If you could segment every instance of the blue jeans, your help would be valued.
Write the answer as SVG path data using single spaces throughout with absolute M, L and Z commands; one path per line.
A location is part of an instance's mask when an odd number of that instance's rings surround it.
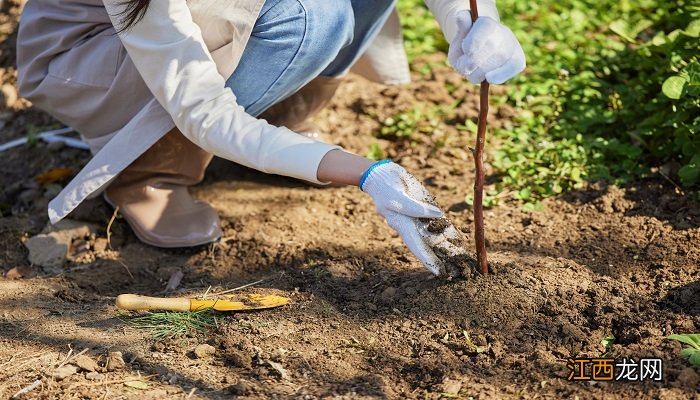
M 374 38 L 389 16 L 395 0 L 266 0 L 237 68 L 227 81 L 225 85 L 233 90 L 238 102 L 250 115 L 257 116 L 273 105 L 290 96 L 319 75 L 331 77 L 342 75 L 354 64 Z

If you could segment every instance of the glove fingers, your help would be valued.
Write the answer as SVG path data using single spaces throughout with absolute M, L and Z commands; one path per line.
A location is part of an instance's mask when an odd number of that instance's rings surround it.
M 482 69 L 477 66 L 474 62 L 470 61 L 466 55 L 462 55 L 457 61 L 454 65 L 455 69 L 459 72 L 465 77 L 472 83 L 477 84 L 481 83 L 485 79 L 485 75 Z
M 448 60 L 452 66 L 454 68 L 458 71 L 462 71 L 458 65 L 459 60 L 464 54 L 462 50 L 460 45 L 456 43 L 456 44 L 449 46 L 448 55 Z
M 512 57 L 501 66 L 485 74 L 485 77 L 488 82 L 494 84 L 501 84 L 517 75 L 525 69 L 526 65 L 526 61 L 524 53 L 522 49 L 518 49 Z
M 476 84 L 480 84 L 485 78 L 485 74 L 483 69 L 479 67 L 477 67 L 467 75 L 468 80 L 472 83 Z
M 436 275 L 441 274 L 441 263 L 435 254 L 426 243 L 418 230 L 415 221 L 408 217 L 394 214 L 386 219 L 389 225 L 397 231 L 410 251 L 421 261 L 426 268 Z
M 435 199 L 421 183 L 419 180 L 402 168 L 400 174 L 401 188 L 403 192 L 403 202 L 390 205 L 396 207 L 391 209 L 401 214 L 416 218 L 436 218 L 442 216 L 442 211 L 437 207 L 429 203 Z
M 464 53 L 462 49 L 462 44 L 467 35 L 470 28 L 471 28 L 472 24 L 468 11 L 459 11 L 456 17 L 457 32 L 450 42 L 448 53 L 448 59 L 451 65 L 456 68 L 457 61 Z
M 450 61 L 454 68 L 473 83 L 478 84 L 485 80 L 495 84 L 500 84 L 513 77 L 525 68 L 525 56 L 519 43 L 512 31 L 492 18 L 486 17 L 480 17 L 472 26 L 468 34 L 464 39 L 458 49 L 457 43 L 450 48 Z
M 472 27 L 472 23 L 471 14 L 469 10 L 461 10 L 456 15 L 456 22 L 460 31 L 464 30 L 465 35 L 468 30 Z
M 417 218 L 440 218 L 443 214 L 442 212 L 438 207 L 406 196 L 401 203 L 397 202 L 392 202 L 388 205 L 388 209 L 402 215 Z
M 462 49 L 466 55 L 471 56 L 485 50 L 490 51 L 494 51 L 494 46 L 491 45 L 493 38 L 500 38 L 499 31 L 501 27 L 500 23 L 488 17 L 480 17 L 473 25 L 468 34 L 462 43 Z

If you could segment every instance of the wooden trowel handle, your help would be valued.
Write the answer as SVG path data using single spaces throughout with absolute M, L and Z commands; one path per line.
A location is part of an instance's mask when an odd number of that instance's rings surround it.
M 128 310 L 154 310 L 175 311 L 186 312 L 190 311 L 190 299 L 182 298 L 160 298 L 144 296 L 132 294 L 123 294 L 116 297 L 116 306 L 121 309 Z

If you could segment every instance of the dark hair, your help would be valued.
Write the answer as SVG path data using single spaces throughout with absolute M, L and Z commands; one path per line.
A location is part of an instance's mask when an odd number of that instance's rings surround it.
M 142 19 L 147 10 L 150 0 L 125 0 L 120 4 L 125 6 L 125 10 L 121 13 L 120 26 L 118 29 L 119 32 L 127 30 L 130 28 Z

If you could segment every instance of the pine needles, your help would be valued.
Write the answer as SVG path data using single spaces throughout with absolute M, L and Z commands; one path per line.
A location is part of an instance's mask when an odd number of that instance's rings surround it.
M 218 325 L 215 311 L 211 309 L 205 309 L 203 310 L 188 312 L 182 312 L 164 311 L 139 313 L 138 315 L 123 314 L 119 317 L 128 325 L 138 329 L 149 331 L 153 340 L 158 341 L 177 338 L 192 332 L 203 332 Z

